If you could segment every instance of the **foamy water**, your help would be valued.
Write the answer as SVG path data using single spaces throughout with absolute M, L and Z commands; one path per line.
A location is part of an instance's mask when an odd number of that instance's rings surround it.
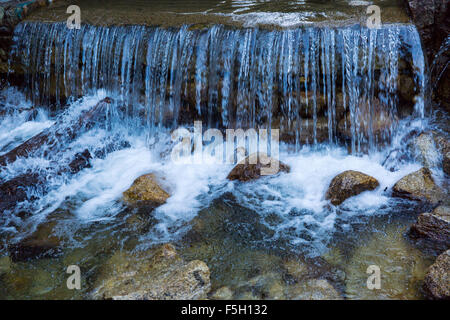
M 360 215 L 386 214 L 392 211 L 389 190 L 401 177 L 420 168 L 418 163 L 401 164 L 399 170 L 392 172 L 381 165 L 386 157 L 387 151 L 362 157 L 349 155 L 343 148 L 313 148 L 305 147 L 295 154 L 288 152 L 288 146 L 281 145 L 280 159 L 291 167 L 291 172 L 265 177 L 255 181 L 245 183 L 228 181 L 226 177 L 234 165 L 209 161 L 199 164 L 181 164 L 173 162 L 169 155 L 161 156 L 161 151 L 168 148 L 169 135 L 161 133 L 161 140 L 149 149 L 145 134 L 133 134 L 116 126 L 112 133 L 101 126 L 84 133 L 57 156 L 63 162 L 75 153 L 87 149 L 94 155 L 91 166 L 74 175 L 66 174 L 53 177 L 47 181 L 50 191 L 32 203 L 22 203 L 18 208 L 32 211 L 31 224 L 36 225 L 57 209 L 70 203 L 75 220 L 82 224 L 105 220 L 113 220 L 124 208 L 122 193 L 130 187 L 135 179 L 144 174 L 154 172 L 160 179 L 161 185 L 171 194 L 166 203 L 152 212 L 159 223 L 144 237 L 147 243 L 168 241 L 180 235 L 172 230 L 186 230 L 179 227 L 193 219 L 200 210 L 209 206 L 213 200 L 228 192 L 234 195 L 238 204 L 255 211 L 264 218 L 275 214 L 280 219 L 276 225 L 264 222 L 274 233 L 273 237 L 264 241 L 286 239 L 294 246 L 309 244 L 318 252 L 323 248 L 335 229 L 337 219 L 348 221 Z M 373 176 L 381 183 L 375 191 L 366 192 L 347 200 L 338 208 L 329 205 L 324 196 L 332 178 L 345 170 L 357 170 Z M 8 179 L 28 170 L 47 170 L 53 160 L 38 157 L 17 160 L 0 173 L 1 178 Z M 8 128 L 15 133 L 15 143 L 25 139 L 54 123 L 45 116 L 39 116 L 30 121 L 17 121 L 15 128 Z M 105 96 L 104 91 L 71 104 L 63 117 L 73 118 Z M 126 147 L 109 153 L 102 157 L 95 156 L 95 152 L 117 136 L 130 144 Z M 12 232 L 13 213 L 9 219 L 4 218 L 2 232 Z M 3 122 L 10 123 L 18 119 L 17 113 L 4 118 Z

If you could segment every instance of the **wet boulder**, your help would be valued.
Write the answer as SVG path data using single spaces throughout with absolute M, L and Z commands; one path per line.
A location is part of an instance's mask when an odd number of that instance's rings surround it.
M 70 171 L 73 175 L 74 174 L 79 172 L 85 168 L 90 168 L 91 166 L 90 161 L 92 157 L 88 149 L 86 149 L 82 152 L 78 152 L 80 153 L 75 154 L 74 158 L 69 164 Z
M 56 221 L 46 222 L 38 226 L 34 233 L 15 244 L 9 245 L 8 250 L 11 258 L 13 262 L 24 261 L 31 259 L 52 257 L 59 254 L 61 251 L 61 238 L 54 234 L 54 229 L 56 226 Z
M 287 296 L 290 300 L 343 300 L 343 297 L 329 281 L 325 279 L 311 279 L 304 282 L 301 282 L 289 287 L 288 291 Z
M 420 161 L 425 167 L 430 168 L 438 168 L 442 167 L 443 171 L 447 174 L 450 174 L 450 143 L 447 137 L 440 133 L 433 131 L 428 132 L 424 132 L 415 138 L 408 146 L 410 150 L 416 159 Z
M 442 201 L 444 196 L 443 192 L 436 184 L 432 176 L 431 171 L 427 168 L 421 168 L 421 169 L 412 173 L 407 175 L 398 181 L 393 187 L 393 196 L 403 198 L 420 201 L 428 202 L 433 204 L 437 204 Z
M 447 247 L 450 246 L 450 207 L 446 206 L 439 206 L 430 213 L 424 213 L 420 214 L 416 223 L 412 225 L 410 230 L 412 236 L 420 238 L 425 238 L 444 243 Z
M 326 193 L 325 198 L 330 201 L 333 205 L 339 205 L 343 202 L 348 198 L 359 194 L 365 191 L 372 190 L 376 189 L 379 185 L 379 182 L 374 178 L 366 174 L 357 171 L 349 170 L 340 174 L 333 178 Z
M 450 250 L 447 251 L 438 256 L 434 264 L 430 266 L 424 280 L 424 290 L 426 294 L 429 299 L 444 300 L 450 300 Z
M 143 253 L 136 253 L 116 252 L 102 268 L 101 273 L 97 281 L 97 286 L 93 293 L 94 299 L 139 300 L 184 300 L 205 299 L 210 289 L 210 270 L 204 262 L 197 260 L 186 262 L 179 256 L 171 244 L 166 244 Z
M 17 204 L 26 200 L 34 200 L 27 191 L 28 187 L 36 186 L 42 182 L 38 174 L 34 173 L 25 173 L 18 176 L 1 184 L 0 185 L 0 212 L 13 209 Z
M 157 177 L 152 173 L 146 174 L 136 179 L 130 188 L 123 193 L 123 199 L 126 203 L 130 205 L 143 204 L 147 205 L 158 206 L 164 204 L 170 196 L 160 185 L 157 180 Z
M 428 168 L 432 168 L 437 167 L 440 160 L 440 155 L 438 150 L 435 144 L 432 134 L 428 133 L 423 133 L 414 139 L 412 146 L 412 151 L 416 159 L 418 159 L 424 166 Z
M 262 176 L 267 175 L 272 175 L 276 174 L 280 172 L 290 172 L 290 167 L 277 159 L 271 158 L 267 154 L 261 153 L 254 153 L 247 157 L 236 165 L 227 176 L 227 179 L 232 180 L 237 180 L 245 182 L 258 179 Z

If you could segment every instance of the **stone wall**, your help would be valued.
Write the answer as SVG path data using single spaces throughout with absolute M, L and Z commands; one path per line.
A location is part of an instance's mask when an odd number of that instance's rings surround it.
M 1 2 L 0 5 L 0 86 L 3 86 L 5 81 L 8 70 L 8 64 L 7 62 L 10 48 L 12 41 L 14 27 L 28 15 L 32 12 L 40 8 L 50 5 L 54 1 L 48 0 L 30 0 L 26 1 L 14 0 L 13 1 Z
M 410 14 L 420 34 L 424 48 L 430 72 L 430 83 L 432 86 L 434 100 L 439 103 L 450 113 L 450 69 L 447 65 L 450 59 L 450 44 L 446 48 L 443 46 L 445 39 L 450 35 L 450 6 L 448 0 L 405 0 L 410 12 Z M 439 51 L 439 56 L 435 56 Z

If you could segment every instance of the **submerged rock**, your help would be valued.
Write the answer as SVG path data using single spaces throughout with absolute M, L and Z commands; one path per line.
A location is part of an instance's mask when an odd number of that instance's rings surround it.
M 374 178 L 358 171 L 348 170 L 338 175 L 332 180 L 328 189 L 325 196 L 326 199 L 331 201 L 332 205 L 339 205 L 343 202 L 348 198 L 359 194 L 365 191 L 370 190 L 374 190 L 379 186 L 379 182 Z
M 163 205 L 170 196 L 166 191 L 161 188 L 157 181 L 156 176 L 152 173 L 137 178 L 129 189 L 123 193 L 123 200 L 127 203 L 132 205 L 139 204 L 148 204 L 156 206 Z
M 447 247 L 450 246 L 450 207 L 446 206 L 438 206 L 433 212 L 429 213 L 424 213 L 420 214 L 416 223 L 412 226 L 410 230 L 412 235 L 416 237 L 421 237 L 444 243 Z
M 443 193 L 441 189 L 437 186 L 431 174 L 431 171 L 427 168 L 423 168 L 419 170 L 407 175 L 398 181 L 393 187 L 393 197 L 399 197 L 414 200 L 430 202 L 430 203 L 435 204 L 439 203 L 443 197 Z
M 343 299 L 342 295 L 338 292 L 328 280 L 324 279 L 311 279 L 307 281 L 299 283 L 289 287 L 287 294 L 287 298 L 293 300 L 341 300 Z
M 10 257 L 6 256 L 2 256 L 4 257 L 0 257 L 0 277 L 4 274 L 6 274 L 10 272 L 12 264 Z
M 404 235 L 405 228 L 394 223 L 390 223 L 383 226 L 380 232 L 373 232 L 366 240 L 364 234 L 358 241 L 358 246 L 351 251 L 349 260 L 346 252 L 342 252 L 341 262 L 345 269 L 346 277 L 345 281 L 346 299 L 352 299 L 372 300 L 377 299 L 383 300 L 390 299 L 417 299 L 419 290 L 426 272 L 429 262 L 425 260 L 422 252 L 412 245 Z M 381 281 L 379 289 L 369 289 L 367 286 L 368 277 L 371 275 L 367 273 L 369 266 L 375 266 L 380 268 L 380 273 Z
M 197 260 L 186 262 L 179 256 L 171 244 L 166 244 L 142 254 L 135 254 L 123 252 L 118 252 L 112 256 L 102 269 L 102 272 L 97 282 L 97 287 L 93 293 L 93 297 L 97 299 L 136 300 L 182 300 L 205 299 L 210 289 L 210 270 L 204 262 Z
M 224 286 L 215 291 L 210 297 L 211 299 L 216 300 L 229 300 L 233 299 L 233 293 L 229 287 L 225 286 Z
M 278 160 L 270 157 L 263 153 L 254 153 L 247 157 L 236 165 L 227 176 L 227 179 L 232 180 L 238 180 L 244 182 L 257 179 L 264 175 L 271 175 L 276 174 L 280 172 L 290 172 L 290 167 Z
M 443 171 L 447 174 L 450 174 L 450 143 L 446 136 L 434 131 L 421 133 L 418 137 L 417 136 L 409 146 L 414 156 L 422 163 L 424 167 L 431 168 L 438 168 L 442 167 Z
M 438 257 L 433 265 L 431 265 L 425 277 L 424 286 L 424 290 L 429 299 L 433 299 L 446 300 L 450 300 L 450 249 L 438 256 Z
M 41 181 L 39 175 L 35 173 L 25 173 L 18 176 L 1 184 L 0 185 L 0 212 L 13 209 L 17 204 L 26 200 L 33 200 L 33 197 L 28 195 L 27 188 L 38 185 Z
M 50 222 L 46 222 L 38 226 L 35 232 L 18 243 L 9 246 L 8 250 L 11 257 L 12 261 L 23 261 L 31 259 L 52 257 L 60 253 L 61 249 L 60 247 L 61 239 L 53 233 L 56 225 L 55 221 Z

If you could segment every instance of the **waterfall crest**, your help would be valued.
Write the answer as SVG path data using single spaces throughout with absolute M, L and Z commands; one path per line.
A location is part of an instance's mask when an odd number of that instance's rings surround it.
M 55 105 L 103 89 L 119 97 L 122 113 L 131 125 L 145 126 L 151 134 L 163 126 L 171 128 L 201 118 L 209 127 L 246 128 L 267 127 L 280 128 L 282 138 L 295 144 L 348 141 L 353 153 L 361 151 L 364 145 L 376 148 L 390 138 L 396 129 L 396 120 L 406 115 L 424 117 L 424 59 L 418 33 L 413 25 L 386 25 L 377 30 L 356 26 L 340 28 L 318 28 L 312 27 L 271 31 L 254 28 L 235 29 L 219 25 L 209 28 L 197 29 L 193 26 L 169 28 L 138 26 L 117 26 L 105 27 L 84 25 L 78 30 L 69 30 L 64 23 L 43 23 L 25 22 L 16 27 L 13 48 L 10 59 L 10 74 L 23 78 L 23 86 L 28 97 L 36 104 L 46 106 Z

